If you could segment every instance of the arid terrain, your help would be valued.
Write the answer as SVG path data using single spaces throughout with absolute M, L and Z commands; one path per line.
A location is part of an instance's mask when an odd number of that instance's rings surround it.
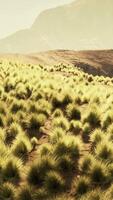
M 0 54 L 0 58 L 2 59 L 15 60 L 24 63 L 39 64 L 44 65 L 48 65 L 50 66 L 55 65 L 61 63 L 67 64 L 79 67 L 80 68 L 85 72 L 95 75 L 100 75 L 112 77 L 113 75 L 113 50 L 103 50 L 81 51 L 58 50 L 54 51 L 50 51 L 32 54 L 22 54 L 24 55 L 18 54 Z

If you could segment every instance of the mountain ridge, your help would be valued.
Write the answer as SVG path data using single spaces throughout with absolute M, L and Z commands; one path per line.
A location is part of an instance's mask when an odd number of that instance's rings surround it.
M 33 24 L 29 29 L 21 30 L 12 35 L 7 37 L 0 41 L 0 52 L 13 53 L 28 53 L 35 52 L 52 50 L 59 49 L 77 50 L 106 49 L 113 49 L 113 37 L 112 39 L 113 31 L 113 25 L 112 21 L 113 17 L 113 1 L 109 0 L 102 1 L 92 0 L 93 1 L 85 0 L 80 0 L 78 1 L 73 1 L 72 3 L 60 6 L 43 11 L 36 19 Z M 109 12 L 106 11 L 109 10 Z

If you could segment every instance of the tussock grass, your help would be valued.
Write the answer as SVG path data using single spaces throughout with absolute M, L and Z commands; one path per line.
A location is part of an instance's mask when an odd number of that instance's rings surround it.
M 29 64 L 22 64 L 5 60 L 0 63 L 0 72 L 1 76 L 0 81 L 0 196 L 0 200 L 5 199 L 14 200 L 12 199 L 23 200 L 75 200 L 113 200 L 113 194 L 112 183 L 113 181 L 113 123 L 113 93 L 112 89 L 113 85 L 113 80 L 110 78 L 88 75 L 76 67 L 65 65 L 63 63 L 53 66 L 45 66 Z

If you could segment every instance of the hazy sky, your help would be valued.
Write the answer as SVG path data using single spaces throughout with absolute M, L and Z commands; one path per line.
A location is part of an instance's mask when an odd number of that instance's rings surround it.
M 74 0 L 0 0 L 0 38 L 6 37 L 8 35 L 18 30 L 25 28 L 27 28 L 32 25 L 33 22 L 40 12 L 48 8 L 71 2 Z

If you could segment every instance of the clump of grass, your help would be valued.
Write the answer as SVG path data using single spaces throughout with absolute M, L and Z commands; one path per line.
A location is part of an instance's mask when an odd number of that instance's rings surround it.
M 76 195 L 82 195 L 86 193 L 86 191 L 87 193 L 90 187 L 90 182 L 88 178 L 86 177 L 80 177 L 76 184 Z
M 94 189 L 96 190 L 92 190 L 91 192 L 86 193 L 86 195 L 84 195 L 79 199 L 82 200 L 103 200 L 101 199 L 105 200 L 108 200 L 106 198 L 104 199 L 105 195 L 105 194 L 102 193 L 104 192 L 99 189 Z M 109 200 L 110 200 L 110 199 L 109 198 Z
M 86 156 L 82 158 L 80 165 L 80 169 L 82 173 L 87 174 L 90 172 L 91 167 L 94 160 L 94 157 L 90 154 L 88 155 L 86 155 Z
M 5 119 L 4 115 L 0 114 L 0 127 L 3 128 L 4 128 L 5 124 Z
M 3 142 L 4 144 L 5 138 L 5 132 L 3 128 L 0 128 L 0 142 Z
M 81 149 L 81 145 L 82 145 L 80 140 L 78 138 L 71 136 L 66 136 L 64 137 L 60 140 L 58 142 L 55 147 L 54 152 L 54 154 L 58 157 L 65 155 L 69 155 L 71 158 L 75 159 L 75 160 L 79 158 Z
M 92 127 L 96 128 L 100 126 L 101 124 L 100 116 L 98 112 L 97 111 L 92 109 L 87 115 L 84 120 L 84 122 L 85 122 L 89 123 Z
M 100 130 L 102 129 L 95 129 L 91 135 L 91 137 L 90 138 L 93 145 L 94 146 L 95 146 L 103 140 L 104 136 L 104 133 Z
M 58 117 L 62 117 L 63 116 L 63 112 L 61 111 L 62 110 L 57 108 L 54 112 L 53 115 L 55 118 Z
M 15 190 L 13 185 L 9 183 L 6 183 L 0 186 L 0 200 L 15 200 Z
M 107 182 L 108 175 L 107 170 L 107 165 L 101 162 L 97 161 L 95 161 L 92 166 L 90 172 L 90 177 L 92 182 L 97 185 L 101 185 L 99 184 L 105 185 Z
M 46 192 L 44 188 L 40 188 L 42 189 L 39 189 L 35 192 L 33 196 L 33 200 L 38 200 L 36 199 L 40 200 L 44 200 L 50 198 L 50 196 L 47 192 L 47 190 Z
M 41 156 L 46 156 L 52 154 L 52 152 L 53 148 L 51 144 L 47 143 L 42 145 L 41 144 L 40 153 Z
M 15 120 L 15 115 L 11 114 L 8 114 L 7 119 L 6 117 L 6 122 L 7 126 L 10 126 Z
M 84 141 L 85 142 L 89 141 L 90 136 L 92 129 L 89 123 L 85 123 L 82 129 L 82 137 Z
M 24 106 L 23 102 L 21 102 L 16 100 L 12 103 L 11 108 L 11 113 L 15 114 L 19 111 L 24 111 L 25 110 L 25 106 Z
M 43 114 L 38 114 L 40 115 L 34 114 L 30 116 L 30 118 L 22 122 L 22 124 L 23 128 L 27 130 L 29 135 L 31 138 L 36 136 L 36 133 L 39 132 L 40 127 L 44 125 L 46 120 L 46 116 Z
M 0 102 L 0 114 L 5 115 L 6 115 L 6 104 L 2 102 Z
M 15 182 L 19 182 L 20 180 L 20 164 L 22 164 L 18 161 L 17 163 L 17 160 L 13 159 L 8 161 L 7 162 L 3 168 L 2 173 L 2 177 L 4 181 L 7 181 L 15 183 Z
M 52 124 L 53 128 L 54 128 L 58 127 L 63 129 L 64 130 L 68 130 L 69 128 L 69 123 L 65 117 L 56 117 L 58 118 L 54 118 Z
M 53 133 L 51 133 L 49 138 L 51 143 L 54 144 L 55 144 L 62 138 L 66 135 L 65 130 L 61 129 L 63 128 L 57 127 L 51 132 Z
M 108 111 L 110 112 L 107 112 L 102 121 L 102 128 L 105 130 L 112 124 L 113 120 L 113 116 L 112 112 Z
M 20 124 L 18 124 L 14 122 L 13 122 L 10 127 L 10 128 L 6 130 L 5 136 L 5 140 L 6 144 L 11 144 L 18 134 L 22 131 L 20 126 L 18 125 Z
M 23 188 L 22 187 L 20 193 L 19 191 L 18 198 L 16 199 L 21 200 L 33 200 L 33 197 L 31 196 L 33 196 L 31 188 L 27 187 Z
M 62 102 L 63 106 L 69 105 L 68 104 L 73 102 L 73 100 L 72 96 L 68 93 L 66 94 L 64 94 L 63 97 Z
M 113 149 L 112 144 L 113 146 L 112 142 L 106 141 L 104 141 L 100 143 L 96 146 L 95 152 L 96 156 L 104 160 L 113 161 Z
M 54 160 L 52 158 L 48 157 L 44 157 L 39 160 L 41 161 L 38 161 L 38 163 L 33 164 L 31 167 L 27 177 L 28 182 L 32 185 L 42 186 L 43 182 L 44 184 L 45 177 L 48 171 L 53 170 L 54 168 Z
M 62 96 L 61 95 L 57 96 L 56 93 L 52 98 L 52 104 L 54 108 L 61 108 L 62 106 Z
M 38 141 L 36 137 L 32 137 L 34 138 L 31 138 L 31 143 L 33 152 L 35 149 L 36 151 L 37 144 L 38 146 Z
M 73 134 L 77 135 L 81 133 L 80 132 L 82 131 L 82 126 L 81 122 L 73 120 L 70 122 L 70 131 L 74 133 Z
M 59 193 L 63 191 L 65 186 L 65 184 L 62 178 L 57 172 L 51 171 L 50 173 L 49 171 L 45 179 L 44 183 L 45 189 L 46 189 L 48 193 L 53 194 Z
M 69 104 L 66 109 L 66 112 L 69 119 L 72 120 L 72 119 L 75 120 L 80 120 L 81 118 L 81 114 L 80 110 L 76 107 L 77 106 L 73 104 Z
M 20 158 L 24 160 L 26 160 L 28 156 L 29 150 L 27 145 L 24 141 L 20 140 L 16 142 L 13 147 L 13 152 L 15 156 Z
M 69 173 L 72 173 L 74 169 L 75 168 L 74 163 L 71 158 L 67 155 L 65 155 L 63 156 L 58 158 L 56 162 L 56 169 L 60 172 L 64 174 L 68 174 L 69 176 Z

